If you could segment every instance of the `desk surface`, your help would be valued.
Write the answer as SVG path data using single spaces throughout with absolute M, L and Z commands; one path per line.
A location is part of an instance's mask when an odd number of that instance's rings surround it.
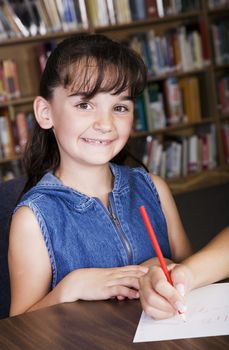
M 140 301 L 118 301 L 113 300 L 107 301 L 86 302 L 80 301 L 74 303 L 62 304 L 18 316 L 5 319 L 0 321 L 0 350 L 14 350 L 18 349 L 29 350 L 49 350 L 51 349 L 60 350 L 64 349 L 69 350 L 75 349 L 86 350 L 126 350 L 130 349 L 147 350 L 178 350 L 182 349 L 189 350 L 201 350 L 205 349 L 212 350 L 224 350 L 229 348 L 229 336 L 200 338 L 165 341 L 158 342 L 138 343 L 134 344 L 133 339 L 139 320 L 141 312 Z

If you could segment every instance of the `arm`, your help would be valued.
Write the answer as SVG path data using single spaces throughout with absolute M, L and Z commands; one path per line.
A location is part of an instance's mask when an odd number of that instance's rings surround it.
M 151 316 L 158 319 L 170 317 L 179 311 L 184 310 L 185 307 L 182 295 L 173 287 L 168 283 L 159 265 L 158 260 L 155 258 L 143 263 L 150 268 L 148 273 L 140 279 L 140 298 L 143 309 Z M 191 253 L 191 247 L 188 239 L 186 235 L 177 210 L 174 200 L 166 183 L 162 179 L 154 175 L 150 175 L 157 189 L 161 202 L 162 209 L 166 219 L 168 230 L 168 235 L 172 256 L 172 260 L 175 262 L 179 262 L 188 257 Z M 173 262 L 166 259 L 167 264 L 171 264 Z M 178 283 L 178 291 L 180 285 Z M 184 291 L 180 290 L 181 294 Z
M 204 248 L 190 257 L 184 260 L 180 268 L 182 268 L 182 265 L 189 270 L 192 277 L 192 283 L 188 285 L 188 289 L 192 289 L 206 285 L 229 277 L 229 226 L 216 235 Z M 178 266 L 177 268 L 177 274 L 179 271 Z M 176 271 L 173 272 L 176 274 Z
M 139 287 L 138 280 L 143 274 L 147 272 L 147 268 L 142 266 L 127 266 L 118 268 L 96 269 L 80 269 L 72 271 L 61 280 L 52 291 L 51 288 L 52 270 L 47 250 L 38 224 L 36 218 L 31 210 L 25 206 L 17 210 L 13 217 L 10 231 L 9 250 L 8 256 L 11 288 L 11 300 L 10 315 L 13 315 L 64 302 L 71 302 L 79 299 L 88 300 L 92 300 L 107 299 L 116 296 L 122 299 L 123 297 L 134 298 L 138 298 L 138 291 Z
M 175 262 L 179 262 L 190 255 L 192 252 L 190 243 L 187 237 L 185 232 L 174 200 L 170 190 L 164 180 L 159 177 L 152 174 L 151 177 L 157 189 L 160 199 L 163 212 L 164 213 L 168 229 L 168 234 L 169 240 L 172 256 L 172 260 Z

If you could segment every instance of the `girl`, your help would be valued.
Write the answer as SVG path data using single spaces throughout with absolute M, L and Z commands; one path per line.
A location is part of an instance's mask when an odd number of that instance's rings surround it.
M 35 98 L 34 107 L 36 121 L 34 131 L 26 152 L 26 167 L 28 179 L 23 196 L 14 213 L 10 232 L 9 255 L 9 265 L 11 285 L 11 316 L 20 313 L 63 302 L 71 302 L 79 299 L 90 300 L 106 299 L 116 297 L 120 300 L 127 298 L 139 298 L 139 278 L 148 271 L 148 266 L 157 263 L 151 243 L 139 213 L 139 205 L 146 204 L 164 254 L 169 259 L 178 262 L 190 255 L 190 246 L 184 231 L 172 197 L 164 181 L 140 168 L 130 168 L 110 162 L 124 148 L 132 129 L 134 109 L 134 98 L 143 92 L 146 82 L 146 71 L 143 61 L 135 52 L 101 35 L 79 34 L 60 43 L 50 56 L 41 79 L 39 96 Z M 182 298 L 177 291 L 177 299 Z

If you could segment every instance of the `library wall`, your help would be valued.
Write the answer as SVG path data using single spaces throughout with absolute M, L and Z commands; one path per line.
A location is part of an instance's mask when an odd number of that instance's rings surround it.
M 137 165 L 136 159 L 141 162 L 151 171 L 166 179 L 174 193 L 186 191 L 218 183 L 229 181 L 229 12 L 229 0 L 183 0 L 179 1 L 169 0 L 81 0 L 61 1 L 52 0 L 18 1 L 0 1 L 0 177 L 2 181 L 22 173 L 21 159 L 26 142 L 32 129 L 33 117 L 32 106 L 33 100 L 38 92 L 39 79 L 47 57 L 59 41 L 78 32 L 102 33 L 131 47 L 143 57 L 148 70 L 148 84 L 143 94 L 136 99 L 135 108 L 135 120 L 129 146 L 133 158 L 128 160 L 128 164 Z

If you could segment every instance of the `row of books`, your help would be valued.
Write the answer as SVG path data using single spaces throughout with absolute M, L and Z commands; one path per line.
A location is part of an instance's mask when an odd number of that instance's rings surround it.
M 209 62 L 209 47 L 205 39 L 203 23 L 199 24 L 183 26 L 166 31 L 163 33 L 158 34 L 153 30 L 143 33 L 139 33 L 130 38 L 129 45 L 143 57 L 149 72 L 152 76 L 160 76 L 168 73 L 180 71 L 190 71 L 196 69 L 200 69 L 206 66 Z
M 146 140 L 146 150 L 143 158 L 143 162 L 150 171 L 164 178 L 168 178 L 169 179 L 188 175 L 189 174 L 207 170 L 215 168 L 217 164 L 216 139 L 215 138 L 215 128 L 213 125 L 209 125 L 207 129 L 203 130 L 199 133 L 188 136 L 168 136 L 163 143 L 158 139 L 152 136 L 148 136 Z
M 44 35 L 50 32 L 75 30 L 80 29 L 88 29 L 88 23 L 85 0 L 25 0 L 21 1 L 17 0 L 10 1 L 6 0 L 2 0 L 0 8 L 0 40 L 6 39 L 10 37 L 25 37 L 39 35 Z
M 229 30 L 229 21 L 228 19 L 226 20 L 221 20 L 220 22 L 212 24 L 212 33 L 213 39 L 214 51 L 215 63 L 218 65 L 229 64 L 229 34 L 228 36 Z
M 166 16 L 175 15 L 186 12 L 196 10 L 200 8 L 199 0 L 128 0 L 86 0 L 87 7 L 90 20 L 95 27 L 121 24 L 130 23 L 131 21 L 144 20 L 152 18 L 162 17 Z
M 222 140 L 223 146 L 224 156 L 226 164 L 229 164 L 229 124 L 224 124 L 221 129 Z
M 227 8 L 225 7 L 229 6 L 229 0 L 208 0 L 208 5 L 209 9 L 214 10 L 214 9 L 223 8 Z
M 142 96 L 140 96 L 136 99 L 135 108 L 135 114 L 134 131 L 150 131 L 163 128 L 170 125 L 188 122 L 199 122 L 202 118 L 199 85 L 198 77 L 191 77 L 186 77 L 179 80 L 175 77 L 166 79 L 166 80 L 160 83 L 149 83 Z
M 229 74 L 228 76 L 220 77 L 217 82 L 218 98 L 219 105 L 219 109 L 222 115 L 226 115 L 229 114 Z
M 19 98 L 21 94 L 18 78 L 17 67 L 14 61 L 15 60 L 8 59 L 0 61 L 0 102 L 2 102 L 9 99 Z
M 14 157 L 22 153 L 26 144 L 28 140 L 29 135 L 32 129 L 33 123 L 34 118 L 32 113 L 28 112 L 29 113 L 20 112 L 16 113 L 16 115 L 12 118 L 10 118 L 6 111 L 0 115 L 0 159 L 6 159 Z

